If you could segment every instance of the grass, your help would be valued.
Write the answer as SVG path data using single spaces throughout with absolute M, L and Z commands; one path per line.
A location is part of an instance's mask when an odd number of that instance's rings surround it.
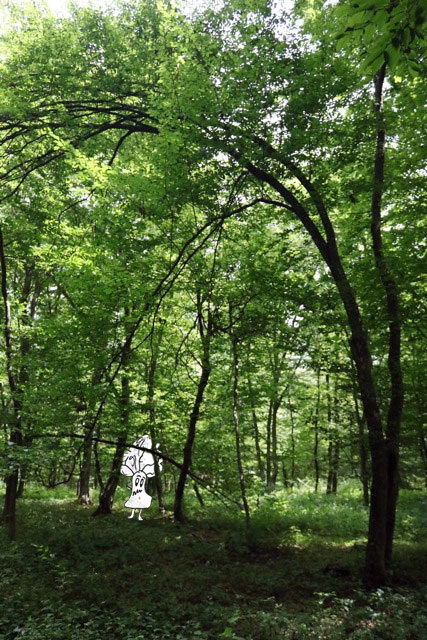
M 427 584 L 426 567 L 427 493 L 403 491 L 400 497 L 395 548 L 394 588 L 364 594 L 361 583 L 367 515 L 356 487 L 344 484 L 338 496 L 315 495 L 302 487 L 293 493 L 279 492 L 263 496 L 254 512 L 251 535 L 246 539 L 242 517 L 212 503 L 203 510 L 194 502 L 188 501 L 189 524 L 176 526 L 170 519 L 157 517 L 153 507 L 142 522 L 127 519 L 128 511 L 119 506 L 112 516 L 92 518 L 92 509 L 75 505 L 72 495 L 62 488 L 52 491 L 30 486 L 18 507 L 18 538 L 11 544 L 0 531 L 0 639 L 75 640 L 97 638 L 128 640 L 209 640 L 219 638 L 254 640 L 345 639 L 381 638 L 417 640 L 427 638 Z M 125 494 L 118 496 L 117 505 L 123 505 Z

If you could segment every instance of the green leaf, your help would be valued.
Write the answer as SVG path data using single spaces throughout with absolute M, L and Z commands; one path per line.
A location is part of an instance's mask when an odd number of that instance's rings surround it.
M 379 64 L 378 69 L 379 69 L 382 63 L 383 53 L 382 49 L 378 49 L 377 46 L 366 58 L 361 65 L 361 70 L 372 69 L 376 65 L 377 61 L 381 58 L 381 64 Z
M 389 14 L 385 11 L 383 10 L 375 12 L 372 17 L 375 24 L 379 27 L 383 27 L 389 19 Z
M 421 72 L 421 68 L 419 64 L 415 61 L 414 60 L 410 60 L 408 64 L 408 69 L 410 73 L 413 77 L 417 77 L 419 76 Z
M 353 27 L 347 27 L 345 31 L 340 33 L 337 35 L 335 37 L 336 40 L 339 40 L 347 36 L 348 34 L 354 30 Z
M 374 23 L 370 23 L 365 27 L 364 32 L 363 39 L 365 44 L 369 44 L 372 38 L 376 31 L 376 27 Z
M 391 69 L 395 68 L 398 62 L 399 58 L 399 50 L 394 47 L 395 46 L 390 45 L 386 50 L 384 53 L 384 57 L 387 64 Z
M 337 43 L 336 46 L 337 50 L 339 50 L 344 49 L 350 45 L 353 39 L 351 35 L 345 34 L 343 34 L 341 38 Z
M 371 16 L 365 11 L 359 11 L 353 14 L 354 15 L 349 16 L 348 21 L 349 26 L 354 26 L 355 28 L 359 27 L 363 24 L 366 23 L 367 19 Z
M 348 6 L 346 4 L 342 4 L 335 7 L 335 13 L 337 17 L 347 17 L 349 10 Z

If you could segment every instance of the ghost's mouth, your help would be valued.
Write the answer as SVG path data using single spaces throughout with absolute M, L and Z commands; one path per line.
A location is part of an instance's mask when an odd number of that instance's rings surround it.
M 132 491 L 132 496 L 134 496 L 138 494 L 144 492 L 145 494 L 144 488 L 139 488 L 141 489 L 136 489 Z

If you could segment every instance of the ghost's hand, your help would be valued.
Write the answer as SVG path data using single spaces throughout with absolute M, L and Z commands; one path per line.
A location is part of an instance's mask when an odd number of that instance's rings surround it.
M 162 459 L 158 456 L 156 456 L 158 468 L 158 471 L 161 472 L 163 468 L 163 463 Z M 160 445 L 158 442 L 156 445 L 156 450 L 158 450 L 160 446 Z

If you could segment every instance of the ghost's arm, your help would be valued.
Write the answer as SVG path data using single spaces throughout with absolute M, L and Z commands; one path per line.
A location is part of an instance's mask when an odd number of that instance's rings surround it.
M 154 460 L 152 464 L 146 464 L 142 469 L 142 471 L 146 477 L 154 477 L 155 475 L 155 467 Z M 162 471 L 162 467 L 163 468 L 161 459 L 158 459 L 158 468 L 159 472 Z
M 162 458 L 156 456 L 157 460 L 158 467 L 158 471 L 161 472 L 163 468 L 163 463 Z M 158 450 L 160 446 L 160 445 L 158 442 L 156 445 L 156 450 Z
M 155 477 L 154 464 L 150 465 L 151 464 L 146 464 L 141 470 L 145 477 Z
M 137 470 L 136 463 L 136 459 L 135 455 L 128 454 L 124 456 L 120 472 L 124 475 L 129 477 L 134 475 Z
M 122 464 L 120 472 L 122 474 L 129 477 L 134 475 L 134 474 L 130 468 L 127 465 L 123 464 Z
M 141 457 L 139 462 L 141 471 L 149 467 L 153 468 L 152 472 L 149 476 L 154 475 L 154 469 L 155 459 L 152 453 L 146 451 L 142 457 Z M 162 471 L 163 466 L 161 458 L 157 456 L 155 456 L 157 460 L 158 468 L 159 472 Z M 157 451 L 160 445 L 157 443 L 155 448 Z M 151 448 L 151 441 L 148 448 Z M 147 475 L 145 471 L 143 472 Z

